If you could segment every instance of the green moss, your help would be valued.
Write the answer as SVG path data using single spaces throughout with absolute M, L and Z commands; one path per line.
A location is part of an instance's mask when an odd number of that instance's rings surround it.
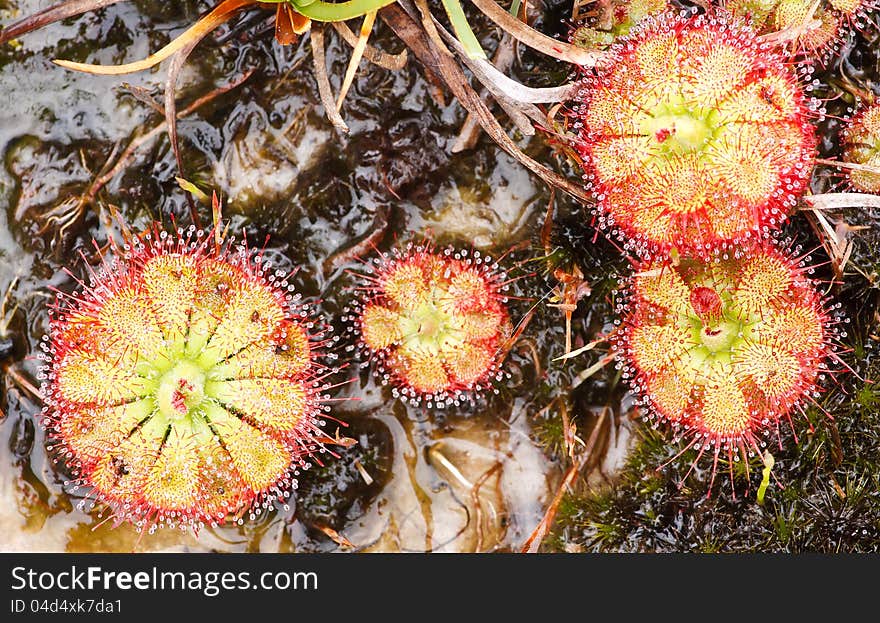
M 710 498 L 707 493 L 711 470 L 703 460 L 687 475 L 696 454 L 690 450 L 660 471 L 656 468 L 670 460 L 680 448 L 664 432 L 643 428 L 639 441 L 615 485 L 570 496 L 556 520 L 555 539 L 546 542 L 566 549 L 579 548 L 594 551 L 685 551 L 704 552 L 727 551 L 880 551 L 880 478 L 875 465 L 880 452 L 880 411 L 860 407 L 860 400 L 846 401 L 844 391 L 858 396 L 875 393 L 874 385 L 851 377 L 840 391 L 828 393 L 820 406 L 830 414 L 826 415 L 817 407 L 809 409 L 805 416 L 796 416 L 794 426 L 801 436 L 797 444 L 791 431 L 784 432 L 770 446 L 776 460 L 763 508 L 754 500 L 761 477 L 761 463 L 757 456 L 750 461 L 748 475 L 743 463 L 734 464 L 732 488 L 728 466 L 720 464 Z M 872 377 L 880 378 L 880 363 L 871 367 Z
M 556 458 L 561 457 L 564 452 L 564 428 L 561 417 L 556 414 L 549 414 L 548 416 L 537 419 L 532 426 L 536 439 L 549 456 Z

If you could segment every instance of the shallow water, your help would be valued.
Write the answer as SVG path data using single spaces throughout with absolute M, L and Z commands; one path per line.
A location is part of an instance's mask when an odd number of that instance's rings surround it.
M 472 406 L 436 412 L 403 404 L 373 382 L 366 365 L 353 361 L 345 373 L 354 380 L 337 388 L 335 415 L 350 425 L 342 432 L 359 443 L 302 476 L 295 502 L 237 526 L 227 526 L 193 535 L 166 529 L 144 536 L 127 526 L 114 527 L 100 508 L 79 507 L 81 492 L 67 491 L 63 468 L 50 462 L 37 418 L 41 405 L 13 376 L 36 382 L 35 348 L 47 325 L 46 306 L 53 287 L 71 291 L 76 283 L 63 269 L 84 274 L 80 253 L 93 260 L 93 238 L 100 245 L 119 233 L 116 214 L 135 229 L 157 218 L 189 224 L 189 208 L 173 177 L 178 174 L 165 133 L 144 144 L 132 161 L 97 194 L 97 200 L 78 216 L 70 210 L 111 156 L 161 122 L 160 116 L 130 94 L 133 88 L 160 96 L 166 68 L 119 78 L 86 76 L 52 66 L 52 57 L 108 63 L 140 58 L 179 32 L 209 5 L 205 2 L 127 2 L 23 37 L 20 47 L 0 50 L 0 151 L 0 293 L 12 288 L 1 329 L 15 341 L 15 353 L 2 380 L 0 443 L 0 549 L 20 551 L 484 551 L 518 549 L 541 518 L 559 480 L 559 460 L 547 456 L 535 439 L 534 418 L 578 365 L 547 370 L 550 357 L 561 355 L 562 325 L 555 311 L 540 304 L 525 346 L 515 348 L 507 365 L 512 377 L 507 387 Z M 179 107 L 253 69 L 247 82 L 203 107 L 179 124 L 187 179 L 226 198 L 225 216 L 252 241 L 269 237 L 268 252 L 280 268 L 300 268 L 293 279 L 299 291 L 317 301 L 318 316 L 345 332 L 338 320 L 351 295 L 353 261 L 333 261 L 387 220 L 383 248 L 424 234 L 497 253 L 535 242 L 548 200 L 547 190 L 484 138 L 473 152 L 449 156 L 464 114 L 455 103 L 437 101 L 414 62 L 395 74 L 364 63 L 342 111 L 352 133 L 341 137 L 323 117 L 316 94 L 308 45 L 279 46 L 272 38 L 270 14 L 250 14 L 197 48 L 179 82 Z M 613 471 L 628 447 L 630 423 L 612 416 L 610 454 L 596 476 Z M 333 36 L 328 50 L 337 89 L 349 52 Z M 584 385 L 585 400 L 603 406 L 608 395 L 601 379 Z M 30 14 L 50 1 L 0 2 L 0 8 Z M 550 288 L 540 275 L 524 276 L 532 295 Z M 377 40 L 394 52 L 400 46 L 380 27 Z M 531 303 L 517 300 L 513 317 L 524 316 Z M 603 323 L 599 312 L 576 323 Z M 210 208 L 199 206 L 200 219 L 210 222 Z M 511 266 L 530 254 L 514 254 L 507 259 Z M 539 265 L 518 272 L 542 271 Z

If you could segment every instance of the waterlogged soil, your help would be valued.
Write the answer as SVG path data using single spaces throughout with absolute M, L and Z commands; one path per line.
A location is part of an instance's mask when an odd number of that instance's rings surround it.
M 694 470 L 695 487 L 678 488 L 690 463 L 687 456 L 664 473 L 656 468 L 681 449 L 640 422 L 613 364 L 585 375 L 607 353 L 602 346 L 569 361 L 554 360 L 564 352 L 565 323 L 553 300 L 552 268 L 576 260 L 588 283 L 572 319 L 573 349 L 612 327 L 616 288 L 627 271 L 626 259 L 590 227 L 585 210 L 556 194 L 553 264 L 546 262 L 541 232 L 551 193 L 484 136 L 470 152 L 451 153 L 465 114 L 412 60 L 396 73 L 363 62 L 341 112 L 351 134 L 339 135 L 325 118 L 318 99 L 308 38 L 285 48 L 274 42 L 271 12 L 248 12 L 198 46 L 179 79 L 178 109 L 231 83 L 243 83 L 199 106 L 179 123 L 184 170 L 179 172 L 166 135 L 158 109 L 167 67 L 122 77 L 98 77 L 68 72 L 50 63 L 53 58 L 113 64 L 145 57 L 193 22 L 211 2 L 126 2 L 31 34 L 0 50 L 0 357 L 0 551 L 363 551 L 518 551 L 540 521 L 569 465 L 562 440 L 565 424 L 575 424 L 577 438 L 595 440 L 590 461 L 560 508 L 559 521 L 543 547 L 552 550 L 824 549 L 824 533 L 784 542 L 776 533 L 798 529 L 775 519 L 783 503 L 798 509 L 800 526 L 833 524 L 849 536 L 837 549 L 872 549 L 880 540 L 868 532 L 880 528 L 875 439 L 858 427 L 874 425 L 880 399 L 871 387 L 849 379 L 825 402 L 842 426 L 832 432 L 823 417 L 811 417 L 812 433 L 777 459 L 780 488 L 770 487 L 768 511 L 724 488 L 706 499 L 707 470 Z M 345 367 L 335 379 L 333 416 L 346 423 L 339 434 L 355 440 L 303 474 L 290 505 L 195 535 L 165 528 L 145 536 L 113 519 L 68 484 L 64 466 L 52 460 L 39 424 L 39 342 L 47 329 L 47 307 L 55 290 L 72 291 L 110 238 L 119 238 L 121 220 L 137 231 L 155 221 L 190 225 L 193 212 L 175 176 L 222 195 L 229 229 L 262 246 L 278 268 L 293 270 L 296 289 L 315 304 L 316 314 L 342 337 L 336 350 Z M 504 365 L 510 378 L 476 403 L 437 411 L 405 404 L 375 380 L 368 365 L 350 357 L 350 329 L 342 320 L 354 295 L 351 271 L 370 253 L 366 238 L 383 250 L 423 236 L 501 256 L 515 278 L 512 317 L 530 321 Z M 834 290 L 850 316 L 851 364 L 864 376 L 874 364 L 878 269 L 876 213 L 854 209 L 839 216 L 852 226 L 852 268 Z M 816 76 L 831 117 L 822 124 L 824 157 L 837 156 L 838 119 L 852 106 L 854 89 L 879 91 L 876 27 L 870 26 L 845 45 L 841 60 Z M 513 75 L 534 86 L 559 85 L 569 71 L 522 51 Z M 576 173 L 539 138 L 514 137 L 529 154 L 576 178 Z M 337 92 L 351 49 L 328 32 L 331 82 Z M 51 3 L 44 0 L 0 0 L 0 20 L 31 13 Z M 568 3 L 556 1 L 537 26 L 562 33 Z M 802 214 L 787 229 L 810 250 L 820 243 Z M 813 181 L 815 193 L 842 186 L 840 173 L 822 169 Z M 391 53 L 402 46 L 380 23 L 372 41 Z M 211 206 L 195 203 L 200 225 L 211 224 Z M 135 143 L 131 158 L 108 176 L 119 156 Z M 863 516 L 866 527 L 847 528 L 850 516 Z M 849 478 L 872 494 L 854 497 Z M 498 38 L 481 23 L 488 50 Z M 822 472 L 824 456 L 834 456 L 834 466 Z M 820 248 L 813 260 L 828 260 Z

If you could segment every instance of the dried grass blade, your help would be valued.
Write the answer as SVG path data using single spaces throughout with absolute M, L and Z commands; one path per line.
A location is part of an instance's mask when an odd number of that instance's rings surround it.
M 578 356 L 593 349 L 598 345 L 607 341 L 607 338 L 601 338 L 590 342 L 584 346 L 580 348 L 562 355 L 553 359 L 552 361 L 560 361 L 570 359 Z
M 380 12 L 380 16 L 407 45 L 413 53 L 432 71 L 441 76 L 456 98 L 467 111 L 473 114 L 485 131 L 499 146 L 549 185 L 559 188 L 588 205 L 595 203 L 589 193 L 580 185 L 572 182 L 526 155 L 507 134 L 468 82 L 461 68 L 445 54 L 430 45 L 432 40 L 416 20 L 414 8 L 407 12 L 408 3 L 399 0 L 397 4 L 388 6 Z
M 880 195 L 869 194 L 865 193 L 826 193 L 822 194 L 806 196 L 804 199 L 813 209 L 824 210 L 830 210 L 849 207 L 870 208 L 880 208 Z
M 580 386 L 584 382 L 615 359 L 616 355 L 615 353 L 610 353 L 579 374 L 571 383 L 571 388 L 574 389 Z
M 372 31 L 376 16 L 376 11 L 371 11 L 364 16 L 357 42 L 354 47 L 336 103 L 336 111 L 340 111 L 344 100 L 352 84 L 361 60 L 364 54 L 369 37 Z
M 194 41 L 198 42 L 208 34 L 227 21 L 234 13 L 247 6 L 256 4 L 258 0 L 224 0 L 209 13 L 186 31 L 163 48 L 143 60 L 125 64 L 108 66 L 74 62 L 65 60 L 53 60 L 55 64 L 71 70 L 100 75 L 121 75 L 144 70 L 152 67 L 192 45 Z
M 544 54 L 560 60 L 583 66 L 595 66 L 604 55 L 600 52 L 588 50 L 554 39 L 532 28 L 503 9 L 493 0 L 471 0 L 476 7 L 505 31 L 524 44 Z
M 491 67 L 495 73 L 501 73 L 490 63 L 483 59 L 475 59 L 470 57 L 462 45 L 452 34 L 447 31 L 435 20 L 435 27 L 440 35 L 455 51 L 481 84 L 490 92 L 498 103 L 504 110 L 520 132 L 527 136 L 534 135 L 535 131 L 529 117 L 539 122 L 543 120 L 543 115 L 540 110 L 530 104 L 520 102 L 508 96 L 504 89 L 499 87 L 491 77 L 486 74 L 485 66 Z
M 476 145 L 482 132 L 478 122 L 469 112 L 451 149 L 451 153 L 459 153 L 466 150 L 473 149 Z M 507 72 L 511 67 L 516 57 L 514 42 L 513 38 L 505 32 L 499 41 L 492 59 L 492 63 L 500 72 Z M 488 96 L 488 90 L 484 87 L 480 91 L 479 96 L 485 101 Z
M 448 56 L 452 56 L 452 52 L 447 48 L 440 36 L 435 25 L 435 20 L 426 0 L 414 0 L 421 18 L 421 23 L 425 29 L 425 33 L 435 46 L 437 51 Z
M 556 87 L 540 88 L 529 87 L 511 79 L 485 60 L 478 59 L 473 62 L 480 68 L 481 77 L 487 81 L 511 99 L 524 103 L 554 103 L 570 99 L 578 84 L 568 83 Z M 541 118 L 546 118 L 542 113 Z

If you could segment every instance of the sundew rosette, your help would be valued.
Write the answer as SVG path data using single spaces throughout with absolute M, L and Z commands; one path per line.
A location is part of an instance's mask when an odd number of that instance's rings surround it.
M 856 168 L 849 172 L 849 179 L 852 186 L 857 190 L 869 193 L 880 193 L 880 104 L 874 104 L 863 109 L 854 116 L 843 133 L 843 161 L 872 169 L 878 172 Z
M 754 33 L 742 22 L 719 15 L 711 17 L 669 13 L 646 19 L 627 37 L 609 50 L 606 61 L 584 78 L 573 111 L 579 132 L 578 148 L 583 158 L 588 184 L 597 198 L 598 224 L 615 232 L 625 246 L 643 256 L 662 255 L 672 249 L 705 256 L 778 229 L 808 184 L 814 163 L 816 140 L 810 118 L 815 115 L 790 65 L 767 44 L 759 42 Z
M 436 250 L 430 245 L 409 245 L 404 249 L 384 254 L 368 265 L 370 273 L 359 275 L 364 281 L 364 296 L 359 303 L 354 317 L 360 336 L 360 346 L 367 357 L 376 361 L 383 383 L 392 385 L 394 392 L 415 404 L 446 406 L 470 399 L 502 377 L 500 365 L 505 343 L 512 330 L 506 305 L 508 284 L 499 266 L 492 258 L 477 251 Z
M 825 60 L 838 46 L 845 33 L 853 26 L 858 27 L 865 15 L 877 7 L 872 0 L 726 0 L 725 6 L 728 11 L 749 21 L 758 32 L 772 37 L 774 33 L 788 33 L 783 39 L 794 52 L 810 60 Z
M 220 245 L 212 233 L 191 230 L 170 235 L 157 229 L 127 243 L 122 257 L 105 263 L 76 294 L 60 294 L 51 313 L 49 334 L 44 341 L 44 420 L 51 450 L 75 477 L 72 486 L 86 489 L 95 500 L 108 505 L 116 522 L 129 520 L 141 528 L 167 525 L 193 529 L 263 513 L 277 502 L 283 504 L 296 484 L 298 470 L 307 466 L 310 455 L 325 451 L 318 439 L 323 397 L 322 370 L 315 362 L 316 330 L 285 272 L 275 271 L 264 256 L 230 240 Z
M 668 0 L 611 0 L 605 10 L 589 11 L 584 23 L 575 28 L 571 35 L 572 44 L 588 49 L 605 49 L 609 46 L 618 38 L 626 35 L 634 26 L 647 17 L 661 13 L 670 7 Z
M 792 43 L 796 51 L 808 55 L 821 55 L 832 47 L 836 41 L 842 22 L 840 13 L 833 8 L 830 2 L 810 0 L 727 0 L 726 7 L 730 12 L 749 21 L 757 31 L 766 34 L 782 31 L 791 32 Z
M 702 455 L 706 451 L 717 461 L 720 453 L 733 462 L 755 451 L 760 452 L 769 434 L 816 397 L 830 357 L 835 357 L 833 342 L 838 336 L 824 300 L 803 262 L 766 243 L 743 250 L 740 255 L 706 261 L 693 259 L 652 261 L 639 266 L 631 280 L 628 295 L 619 312 L 623 318 L 612 340 L 630 387 L 639 395 L 648 416 L 671 425 Z

